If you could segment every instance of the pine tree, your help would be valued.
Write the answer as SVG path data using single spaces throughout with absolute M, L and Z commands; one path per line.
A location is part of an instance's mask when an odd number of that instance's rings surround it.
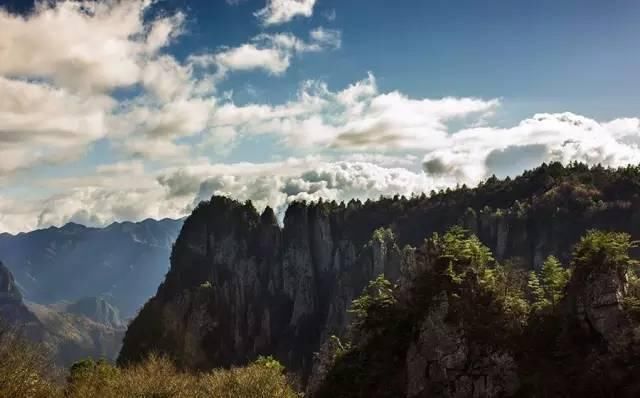
M 541 278 L 542 286 L 544 290 L 546 298 L 553 307 L 559 302 L 563 295 L 564 289 L 570 277 L 570 272 L 568 269 L 564 269 L 558 259 L 553 256 L 549 256 L 543 264 L 541 271 Z

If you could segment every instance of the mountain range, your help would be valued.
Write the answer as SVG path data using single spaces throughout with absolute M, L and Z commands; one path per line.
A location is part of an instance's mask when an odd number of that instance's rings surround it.
M 17 285 L 26 299 L 39 304 L 53 304 L 63 301 L 74 301 L 87 297 L 101 297 L 116 307 L 124 319 L 133 316 L 139 308 L 155 291 L 168 269 L 168 260 L 172 245 L 182 226 L 182 220 L 163 219 L 158 221 L 149 219 L 137 223 L 129 222 L 115 223 L 103 228 L 93 228 L 73 223 L 69 223 L 59 228 L 53 227 L 15 235 L 0 233 L 0 258 L 14 275 Z
M 115 360 L 120 349 L 127 321 L 156 290 L 167 270 L 171 247 L 182 226 L 182 220 L 165 219 L 157 221 L 149 219 L 138 223 L 126 222 L 113 224 L 104 228 L 92 228 L 73 223 L 14 235 L 0 233 L 0 285 L 0 321 L 3 327 L 14 329 L 25 337 L 45 346 L 59 365 L 67 366 L 78 360 L 88 357 Z

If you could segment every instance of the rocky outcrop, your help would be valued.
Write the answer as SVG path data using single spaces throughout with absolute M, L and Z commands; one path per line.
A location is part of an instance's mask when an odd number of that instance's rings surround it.
M 584 332 L 601 337 L 612 349 L 621 343 L 621 335 L 631 326 L 628 314 L 623 310 L 623 304 L 627 288 L 627 275 L 625 270 L 605 267 L 594 267 L 590 271 L 581 271 L 580 280 L 576 279 L 569 290 L 569 312 L 576 318 Z
M 564 367 L 582 376 L 576 378 L 573 386 L 575 393 L 583 395 L 589 393 L 595 396 L 608 396 L 633 397 L 640 395 L 640 373 L 636 365 L 640 359 L 640 321 L 633 317 L 625 306 L 625 300 L 629 297 L 628 286 L 628 267 L 613 266 L 605 263 L 591 266 L 577 268 L 567 291 L 561 314 L 564 320 L 562 331 L 558 339 L 558 352 Z M 571 377 L 571 371 L 564 370 L 565 377 Z M 602 391 L 603 386 L 607 386 L 607 391 Z
M 186 221 L 172 255 L 172 268 L 155 298 L 145 305 L 140 315 L 130 326 L 120 358 L 123 362 L 132 360 L 152 349 L 160 349 L 174 356 L 185 366 L 198 368 L 242 363 L 261 354 L 274 354 L 290 368 L 302 371 L 305 376 L 311 368 L 314 353 L 323 341 L 332 334 L 342 333 L 349 322 L 348 308 L 370 279 L 383 272 L 392 277 L 399 274 L 400 263 L 397 248 L 388 248 L 381 242 L 370 244 L 364 249 L 345 235 L 340 213 L 328 211 L 321 206 L 292 205 L 287 212 L 283 228 L 278 226 L 269 208 L 260 216 L 251 205 L 242 205 L 226 198 L 214 197 L 211 202 L 200 206 Z M 152 340 L 147 335 L 148 328 L 157 329 L 157 334 Z
M 449 309 L 447 295 L 441 294 L 423 321 L 417 338 L 410 345 L 406 355 L 407 388 L 406 393 L 407 398 L 420 397 L 494 397 L 511 396 L 519 386 L 518 368 L 513 356 L 506 350 L 498 350 L 476 345 L 468 341 L 463 324 L 452 324 L 446 321 Z

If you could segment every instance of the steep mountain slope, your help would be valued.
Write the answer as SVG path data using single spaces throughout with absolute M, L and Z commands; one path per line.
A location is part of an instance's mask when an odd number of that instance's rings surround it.
M 11 268 L 19 285 L 27 299 L 42 304 L 49 304 L 64 300 L 74 301 L 84 297 L 104 296 L 119 309 L 125 317 L 132 316 L 153 293 L 167 271 L 167 260 L 172 245 L 182 225 L 182 221 L 166 219 L 161 221 L 147 220 L 137 223 L 115 223 L 105 228 L 90 228 L 71 223 L 59 228 L 54 227 L 16 235 L 0 234 L 0 256 Z
M 128 329 L 119 359 L 121 363 L 139 360 L 152 351 L 166 352 L 184 366 L 198 368 L 244 363 L 261 354 L 273 354 L 289 368 L 299 372 L 305 380 L 312 369 L 313 355 L 332 334 L 342 335 L 350 321 L 349 306 L 371 279 L 382 273 L 394 281 L 400 276 L 401 251 L 389 250 L 373 234 L 379 227 L 389 227 L 394 232 L 397 247 L 418 246 L 434 232 L 442 232 L 454 225 L 462 225 L 476 234 L 494 253 L 498 260 L 508 259 L 527 268 L 538 268 L 549 254 L 556 254 L 565 264 L 574 245 L 589 227 L 628 231 L 634 238 L 640 236 L 640 168 L 612 170 L 575 164 L 568 167 L 552 164 L 542 166 L 513 180 L 490 179 L 475 189 L 462 188 L 411 199 L 396 198 L 364 203 L 353 201 L 347 204 L 325 203 L 312 204 L 294 203 L 287 210 L 282 229 L 269 208 L 260 216 L 250 203 L 242 204 L 219 196 L 200 204 L 186 221 L 171 255 L 171 268 L 155 297 L 148 302 Z
M 58 365 L 67 366 L 78 360 L 88 357 L 114 359 L 119 351 L 124 333 L 124 328 L 120 323 L 112 324 L 114 318 L 110 318 L 108 322 L 102 322 L 98 319 L 91 319 L 90 315 L 97 313 L 96 309 L 101 310 L 107 308 L 107 304 L 100 300 L 85 299 L 80 302 L 68 304 L 66 312 L 64 308 L 53 306 L 46 306 L 33 303 L 24 302 L 11 273 L 7 267 L 0 263 L 0 326 L 14 330 L 19 334 L 32 341 L 44 345 L 52 354 Z M 88 314 L 71 311 L 79 307 Z M 101 303 L 92 310 L 90 303 Z

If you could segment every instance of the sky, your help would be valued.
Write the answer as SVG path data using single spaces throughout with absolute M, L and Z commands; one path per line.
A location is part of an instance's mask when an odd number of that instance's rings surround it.
M 0 232 L 14 233 L 74 222 L 100 227 L 117 221 L 186 216 L 200 200 L 219 194 L 252 201 L 258 209 L 272 205 L 280 215 L 293 200 L 372 198 L 396 194 L 411 195 L 463 184 L 474 185 L 492 175 L 513 176 L 548 161 L 578 161 L 615 167 L 640 163 L 640 27 L 640 2 L 633 0 L 513 0 L 509 1 L 467 0 L 188 0 L 58 1 L 0 0 Z

